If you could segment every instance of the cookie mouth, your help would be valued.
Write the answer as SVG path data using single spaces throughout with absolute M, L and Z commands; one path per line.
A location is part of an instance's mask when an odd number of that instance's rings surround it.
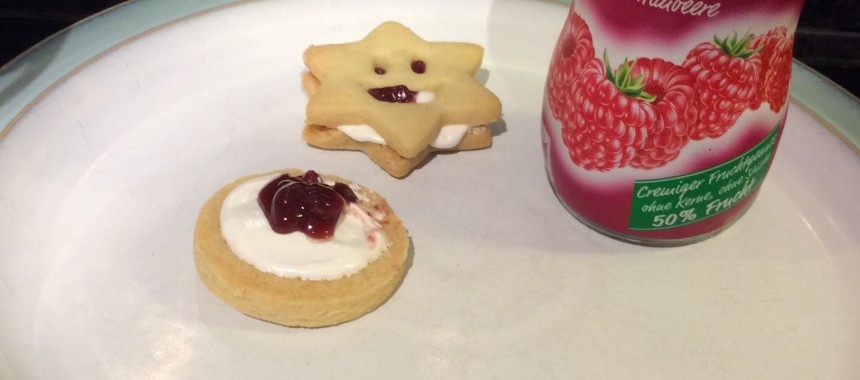
M 393 103 L 425 103 L 431 101 L 435 96 L 434 92 L 420 91 L 412 91 L 405 85 L 398 85 L 393 86 L 368 89 L 368 93 L 378 101 Z

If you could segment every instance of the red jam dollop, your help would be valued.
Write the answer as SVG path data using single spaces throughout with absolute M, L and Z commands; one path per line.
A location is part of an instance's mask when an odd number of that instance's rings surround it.
M 286 234 L 298 231 L 313 239 L 327 240 L 333 237 L 336 224 L 347 202 L 357 202 L 358 198 L 348 185 L 338 182 L 333 185 L 325 184 L 317 173 L 311 170 L 300 176 L 293 176 L 286 174 L 277 177 L 262 188 L 258 196 L 258 202 L 273 231 L 280 234 Z
M 402 85 L 398 85 L 396 86 L 385 87 L 379 88 L 375 88 L 368 90 L 369 94 L 379 101 L 394 103 L 415 103 L 417 92 L 409 90 L 408 86 Z

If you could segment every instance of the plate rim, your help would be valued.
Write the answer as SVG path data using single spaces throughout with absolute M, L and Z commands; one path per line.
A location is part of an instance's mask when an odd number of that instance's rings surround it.
M 188 18 L 196 17 L 227 7 L 252 0 L 188 0 L 180 2 L 173 2 L 162 0 L 132 0 L 104 9 L 57 32 L 29 48 L 0 67 L 0 142 L 4 139 L 20 120 L 34 105 L 61 84 L 100 58 L 137 40 Z M 30 66 L 35 66 L 38 71 L 30 70 Z
M 79 74 L 79 70 L 84 69 L 95 63 L 104 56 L 103 54 L 111 54 L 118 49 L 136 41 L 137 35 L 125 40 L 118 45 L 112 47 L 98 55 L 94 56 L 78 66 L 71 69 L 58 80 L 50 85 L 50 87 L 41 92 L 27 104 L 27 108 L 23 109 L 17 117 L 26 117 L 28 113 L 34 111 L 29 108 L 39 103 L 44 96 L 50 96 L 57 86 L 62 85 L 65 81 L 70 79 Z M 186 20 L 190 17 L 195 17 L 200 15 L 200 13 L 196 13 L 186 17 L 182 17 L 167 23 L 156 28 L 145 31 L 141 36 L 149 36 L 149 33 L 155 33 L 161 28 L 180 20 Z M 0 374 L 2 374 L 4 358 L 2 349 L 0 352 Z M 14 122 L 10 125 L 10 129 L 22 121 L 16 118 Z M 0 144 L 2 144 L 4 135 L 0 133 Z M 0 132 L 4 131 L 3 124 L 0 124 Z M 810 112 L 810 116 L 817 117 L 814 112 Z M 818 120 L 822 120 L 820 117 Z

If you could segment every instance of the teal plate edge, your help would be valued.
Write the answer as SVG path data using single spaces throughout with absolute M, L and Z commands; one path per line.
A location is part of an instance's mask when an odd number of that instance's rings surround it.
M 796 59 L 793 64 L 791 91 L 791 96 L 795 102 L 811 112 L 823 123 L 853 148 L 860 155 L 860 102 L 858 98 L 832 81 Z
M 27 109 L 33 103 L 56 84 L 91 60 L 132 39 L 151 30 L 182 18 L 218 8 L 233 3 L 238 3 L 240 0 L 192 0 L 174 1 L 152 0 L 133 0 L 105 10 L 87 18 L 53 35 L 29 49 L 0 68 L 0 140 L 7 133 L 14 123 Z

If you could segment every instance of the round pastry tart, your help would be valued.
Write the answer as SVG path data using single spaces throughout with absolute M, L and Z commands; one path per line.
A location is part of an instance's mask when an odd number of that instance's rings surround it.
M 282 171 L 241 178 L 219 190 L 204 205 L 198 217 L 194 240 L 195 263 L 201 279 L 211 292 L 236 309 L 252 317 L 286 326 L 303 327 L 320 327 L 334 325 L 355 319 L 377 308 L 391 296 L 402 280 L 406 270 L 409 244 L 407 231 L 386 200 L 371 190 L 338 177 L 289 169 Z

